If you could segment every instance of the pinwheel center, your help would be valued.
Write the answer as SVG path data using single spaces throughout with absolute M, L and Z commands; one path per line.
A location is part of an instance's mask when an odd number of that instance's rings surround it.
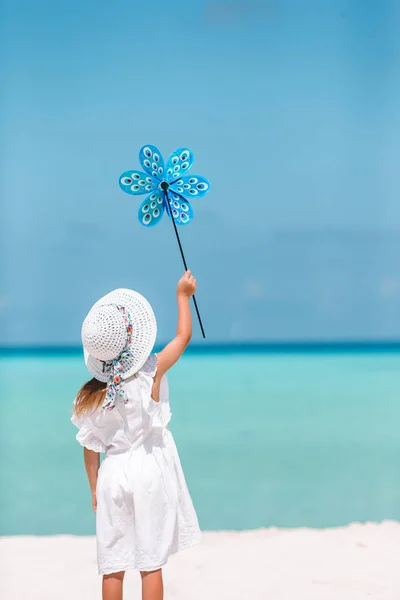
M 164 181 L 162 181 L 160 185 L 161 189 L 166 192 L 168 190 L 169 186 L 168 182 Z

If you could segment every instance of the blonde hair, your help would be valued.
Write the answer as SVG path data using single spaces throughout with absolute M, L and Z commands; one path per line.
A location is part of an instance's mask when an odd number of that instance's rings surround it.
M 82 386 L 78 393 L 75 401 L 74 412 L 77 417 L 83 415 L 83 413 L 95 411 L 104 401 L 106 390 L 106 383 L 100 381 L 95 378 L 93 378 Z

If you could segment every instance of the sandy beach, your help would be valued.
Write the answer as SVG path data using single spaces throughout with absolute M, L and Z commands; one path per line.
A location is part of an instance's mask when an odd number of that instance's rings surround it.
M 321 530 L 302 529 L 284 530 L 275 528 L 243 532 L 204 532 L 202 544 L 173 557 L 165 568 L 166 599 L 185 600 L 315 600 L 398 600 L 400 596 L 400 523 L 386 522 L 380 524 L 353 524 L 346 527 Z M 91 537 L 56 536 L 52 537 L 12 537 L 0 539 L 1 580 L 0 585 L 1 597 L 10 600 L 100 600 L 100 580 L 96 570 L 95 539 Z M 133 571 L 127 573 L 125 599 L 140 599 L 140 584 L 138 574 Z

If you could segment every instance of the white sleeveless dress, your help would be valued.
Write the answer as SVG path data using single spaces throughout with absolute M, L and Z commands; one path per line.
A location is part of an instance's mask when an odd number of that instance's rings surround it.
M 127 405 L 118 400 L 113 411 L 96 410 L 93 414 L 80 418 L 73 416 L 71 420 L 80 429 L 76 437 L 80 444 L 93 451 L 106 453 L 98 474 L 96 527 L 97 551 L 99 574 L 108 574 L 132 568 L 142 571 L 153 571 L 165 565 L 170 555 L 194 545 L 200 541 L 200 531 L 195 511 L 189 494 L 173 437 L 167 427 L 171 417 L 167 378 L 163 377 L 160 388 L 160 402 L 155 402 L 151 397 L 153 378 L 157 369 L 157 358 L 153 354 L 138 373 L 125 381 L 124 388 L 128 397 Z

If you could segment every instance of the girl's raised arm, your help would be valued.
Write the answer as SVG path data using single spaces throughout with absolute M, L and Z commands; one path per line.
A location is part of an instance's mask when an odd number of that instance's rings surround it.
M 178 283 L 177 288 L 178 321 L 177 326 L 176 336 L 162 351 L 157 354 L 158 362 L 158 369 L 155 378 L 155 385 L 152 389 L 157 392 L 157 387 L 163 375 L 176 363 L 183 353 L 190 341 L 192 333 L 192 320 L 190 306 L 190 299 L 196 291 L 196 281 L 190 271 L 186 271 Z

